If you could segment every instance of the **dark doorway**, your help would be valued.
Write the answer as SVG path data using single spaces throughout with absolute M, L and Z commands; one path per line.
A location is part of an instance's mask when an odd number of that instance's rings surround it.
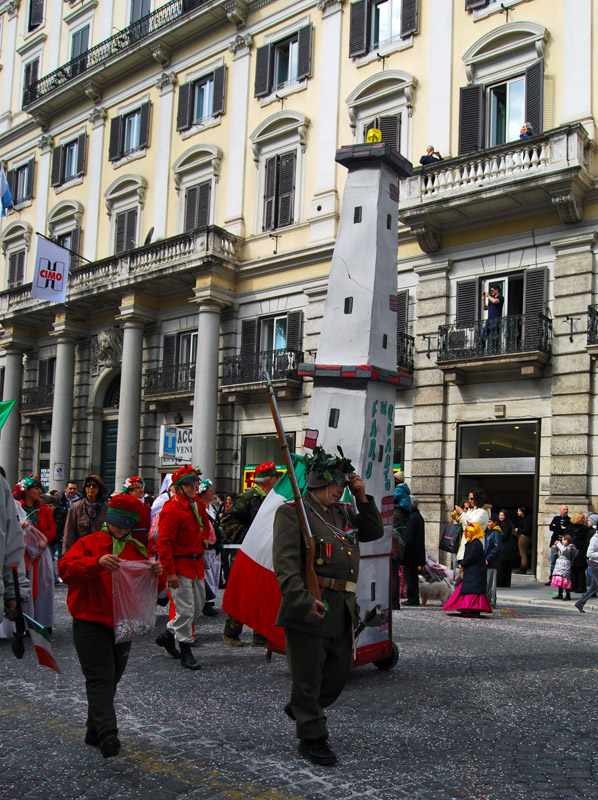
M 100 475 L 105 482 L 110 493 L 114 489 L 116 473 L 116 452 L 118 429 L 118 420 L 103 420 L 102 425 L 102 437 L 101 456 Z

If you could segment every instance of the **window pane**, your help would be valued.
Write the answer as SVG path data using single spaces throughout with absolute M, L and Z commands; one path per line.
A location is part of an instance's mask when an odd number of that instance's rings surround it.
M 275 54 L 275 88 L 281 88 L 288 81 L 289 75 L 290 53 L 290 46 L 288 42 L 276 47 Z
M 261 320 L 260 331 L 260 351 L 269 351 L 274 349 L 274 319 Z
M 513 141 L 518 139 L 521 128 L 524 122 L 524 113 L 525 101 L 524 96 L 525 82 L 524 77 L 513 81 L 508 84 L 508 141 Z
M 141 112 L 137 111 L 125 117 L 125 123 L 123 151 L 126 154 L 133 152 L 138 149 L 139 142 Z
M 194 117 L 193 121 L 196 123 L 211 117 L 213 105 L 213 96 L 214 82 L 212 78 L 208 79 L 195 84 L 194 111 Z
M 77 168 L 77 157 L 78 143 L 75 141 L 65 146 L 64 153 L 64 181 L 68 180 L 76 176 Z
M 401 4 L 400 0 L 382 0 L 375 4 L 372 10 L 372 44 L 375 45 L 389 40 L 396 36 L 400 35 L 401 25 L 400 13 L 401 9 Z
M 183 364 L 194 363 L 196 360 L 197 336 L 197 332 L 188 332 L 190 333 L 181 334 L 179 338 L 179 344 L 178 363 Z
M 291 83 L 297 80 L 298 68 L 298 48 L 299 50 L 298 40 L 295 40 L 289 43 L 289 57 L 288 82 Z
M 16 202 L 23 201 L 27 196 L 28 172 L 28 167 L 26 166 L 17 171 L 17 175 Z
M 507 86 L 507 83 L 491 88 L 490 107 L 490 115 L 491 119 L 490 126 L 490 146 L 502 144 L 506 141 L 505 137 L 506 133 Z
M 69 249 L 71 248 L 72 240 L 72 233 L 70 232 L 65 234 L 64 234 L 57 237 L 57 243 L 62 247 Z
M 287 318 L 286 317 L 279 318 L 275 320 L 275 333 L 274 350 L 281 350 L 286 349 L 287 333 L 286 334 L 287 322 Z

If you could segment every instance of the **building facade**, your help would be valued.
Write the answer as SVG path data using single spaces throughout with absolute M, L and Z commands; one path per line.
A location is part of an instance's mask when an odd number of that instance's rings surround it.
M 312 360 L 317 346 L 345 176 L 333 159 L 338 146 L 362 142 L 373 126 L 417 168 L 400 186 L 397 274 L 397 339 L 399 376 L 395 416 L 395 456 L 423 508 L 432 552 L 453 506 L 474 484 L 483 486 L 495 508 L 528 505 L 535 518 L 532 564 L 539 575 L 547 572 L 547 523 L 562 503 L 583 511 L 598 503 L 596 456 L 596 223 L 598 219 L 594 72 L 598 15 L 590 0 L 254 0 L 10 0 L 0 0 L 0 153 L 15 202 L 0 231 L 2 353 L 0 360 L 3 398 L 19 400 L 0 436 L 0 458 L 11 480 L 36 470 L 53 489 L 69 477 L 97 471 L 114 485 L 141 471 L 153 490 L 175 463 L 193 461 L 224 490 L 241 488 L 246 469 L 277 454 L 262 374 L 272 372 L 286 429 L 301 452 L 312 383 L 298 375 L 298 363 Z M 38 232 L 73 250 L 67 302 L 62 306 L 30 298 Z M 501 317 L 488 321 L 484 304 L 491 283 L 504 299 Z M 444 158 L 419 165 L 429 143 Z M 519 139 L 524 122 L 530 123 L 531 136 Z

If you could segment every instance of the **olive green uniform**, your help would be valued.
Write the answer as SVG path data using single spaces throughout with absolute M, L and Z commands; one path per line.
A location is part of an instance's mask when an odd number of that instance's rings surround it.
M 250 526 L 266 496 L 264 491 L 255 486 L 241 495 L 221 517 L 221 526 L 225 537 L 230 543 L 241 545 Z M 227 614 L 224 631 L 225 636 L 232 637 L 238 637 L 243 629 L 244 624 Z M 229 562 L 231 566 L 235 556 L 229 556 Z
M 360 554 L 358 540 L 369 541 L 381 538 L 384 532 L 381 517 L 372 498 L 363 503 L 357 502 L 358 516 L 347 505 L 337 504 L 326 509 L 308 492 L 304 499 L 307 516 L 315 543 L 315 571 L 323 584 L 322 597 L 329 609 L 322 620 L 306 622 L 305 617 L 312 607 L 314 599 L 307 589 L 305 581 L 305 547 L 294 504 L 287 504 L 278 509 L 274 520 L 273 566 L 283 596 L 276 625 L 284 626 L 287 656 L 292 676 L 291 708 L 296 719 L 297 736 L 301 739 L 327 738 L 326 718 L 322 709 L 332 704 L 342 691 L 351 666 L 353 632 L 358 616 L 354 585 L 358 580 Z M 356 535 L 354 544 L 346 535 L 344 541 L 329 528 L 327 522 L 342 530 L 352 527 Z M 349 591 L 343 590 L 344 582 L 348 582 Z

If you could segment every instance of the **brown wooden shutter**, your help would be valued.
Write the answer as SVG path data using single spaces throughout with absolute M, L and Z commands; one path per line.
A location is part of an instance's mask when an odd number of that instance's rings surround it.
M 141 149 L 147 147 L 149 139 L 150 106 L 152 105 L 148 102 L 141 106 L 140 111 L 140 127 L 138 147 Z
M 197 227 L 197 214 L 198 196 L 199 190 L 198 186 L 192 186 L 187 188 L 185 196 L 185 214 L 184 231 L 189 232 Z
M 382 142 L 387 143 L 398 150 L 400 146 L 400 125 L 401 119 L 400 115 L 380 117 L 377 121 L 382 137 Z
M 256 376 L 257 354 L 257 319 L 244 319 L 241 326 L 240 369 L 241 378 L 245 383 L 254 380 Z
M 62 168 L 63 150 L 63 146 L 58 146 L 54 148 L 52 159 L 51 182 L 50 180 L 51 186 L 59 186 L 62 182 Z
M 78 226 L 71 231 L 71 239 L 70 250 L 74 251 L 70 254 L 70 269 L 75 269 L 79 264 L 79 256 L 81 241 L 81 230 Z
M 478 296 L 478 279 L 475 278 L 470 280 L 458 282 L 456 288 L 456 325 L 461 326 L 468 325 L 474 323 L 478 318 L 479 307 Z
M 302 27 L 298 32 L 298 62 L 297 79 L 301 80 L 310 76 L 311 72 L 312 46 L 312 24 Z
M 546 310 L 546 294 L 547 272 L 546 267 L 526 270 L 524 274 L 524 314 L 539 313 L 545 314 Z
M 350 7 L 350 31 L 349 56 L 354 57 L 366 54 L 368 50 L 368 4 L 367 0 L 357 0 L 357 2 L 353 2 Z
M 417 33 L 418 29 L 418 12 L 419 0 L 402 0 L 401 15 L 401 37 L 405 37 L 411 34 Z
M 269 94 L 271 90 L 271 83 L 272 59 L 271 54 L 272 46 L 268 44 L 257 49 L 256 58 L 256 69 L 254 91 L 254 97 L 261 97 Z
M 275 212 L 278 157 L 275 156 L 266 160 L 265 169 L 264 205 L 263 226 L 263 231 L 270 230 L 275 226 Z
M 301 336 L 302 311 L 292 311 L 287 313 L 286 346 L 290 350 L 300 351 L 302 343 Z
M 459 155 L 482 149 L 484 145 L 484 87 L 480 85 L 472 85 L 460 88 L 459 131 Z
M 404 290 L 397 293 L 397 334 L 404 334 L 408 333 L 408 319 L 409 297 L 409 290 Z
M 33 191 L 35 171 L 35 158 L 31 158 L 29 162 L 28 161 L 26 197 L 23 199 L 33 199 Z
M 213 116 L 218 116 L 224 113 L 225 101 L 225 88 L 226 66 L 218 67 L 214 72 L 213 104 L 212 113 Z
M 137 209 L 130 209 L 126 214 L 126 230 L 125 249 L 128 250 L 135 248 L 137 244 L 136 238 L 137 234 Z
M 543 100 L 544 78 L 544 59 L 539 59 L 525 71 L 525 121 L 531 123 L 533 134 L 537 134 L 543 132 Z
M 122 155 L 122 134 L 123 120 L 122 116 L 117 116 L 111 120 L 111 126 L 109 144 L 109 160 L 112 161 L 119 160 Z
M 77 154 L 77 161 L 76 172 L 77 176 L 82 176 L 85 172 L 86 160 L 86 156 L 87 134 L 83 133 L 78 137 Z
M 115 225 L 116 229 L 115 240 L 115 254 L 119 254 L 125 250 L 126 228 L 126 211 L 116 215 L 116 221 Z
M 162 366 L 174 366 L 176 362 L 176 345 L 177 339 L 176 335 L 165 335 L 163 338 L 163 349 Z
M 279 174 L 278 197 L 277 205 L 278 207 L 278 214 L 277 227 L 289 225 L 294 222 L 294 198 L 295 182 L 296 152 L 284 154 L 279 157 Z
M 177 114 L 177 131 L 185 130 L 189 128 L 191 124 L 191 95 L 192 83 L 188 82 L 179 87 L 179 94 Z
M 201 183 L 198 187 L 197 220 L 197 227 L 205 227 L 209 224 L 211 189 L 211 181 L 206 181 Z

